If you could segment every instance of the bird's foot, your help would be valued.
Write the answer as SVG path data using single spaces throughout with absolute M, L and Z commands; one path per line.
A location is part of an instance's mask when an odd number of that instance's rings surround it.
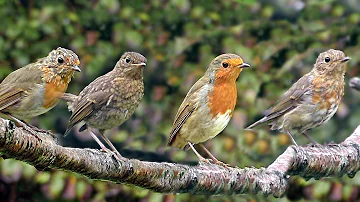
M 103 147 L 99 150 L 102 152 L 107 153 L 114 155 L 115 155 L 115 153 L 109 149 L 105 147 Z
M 208 150 L 206 148 L 203 144 L 199 143 L 201 144 L 199 144 L 201 148 L 202 147 L 204 151 L 208 154 L 211 159 L 214 165 L 215 164 L 221 166 L 225 168 L 227 168 L 231 167 L 230 165 L 220 161 Z
M 233 167 L 231 165 L 218 160 L 214 161 L 213 159 L 214 162 L 213 163 L 217 165 L 221 166 L 225 168 L 228 168 Z
M 37 139 L 40 141 L 42 141 L 38 135 L 37 136 L 37 132 L 27 125 L 25 124 L 21 126 L 23 127 L 23 129 L 27 131 Z
M 119 161 L 123 161 L 125 158 L 118 154 L 118 153 L 111 150 L 105 147 L 104 147 L 99 150 L 102 152 L 108 153 L 110 154 L 116 159 Z
M 202 164 L 211 164 L 213 163 L 209 161 L 211 160 L 204 158 L 199 158 L 199 163 Z
M 323 145 L 316 142 L 313 142 L 309 144 L 311 145 L 309 146 L 314 147 L 322 147 Z
M 51 130 L 40 129 L 34 126 L 30 125 L 29 125 L 33 130 L 40 133 L 44 133 L 49 135 L 53 137 L 54 139 L 58 139 L 57 138 L 55 134 L 53 134 Z
M 119 152 L 115 151 L 113 151 L 115 158 L 119 161 L 124 161 L 128 160 L 128 159 L 122 156 Z
M 225 168 L 233 167 L 229 164 L 227 164 L 221 161 L 217 160 L 216 161 L 212 159 L 201 158 L 200 160 L 199 158 L 199 163 L 202 164 L 215 164 Z
M 322 145 L 317 142 L 312 138 L 305 133 L 302 133 L 302 135 L 304 135 L 307 139 L 311 141 L 313 145 L 310 146 L 314 147 L 321 147 Z
M 32 135 L 39 141 L 41 141 L 40 137 L 37 134 L 28 124 L 18 119 L 10 114 L 6 114 L 11 118 L 12 118 L 15 123 L 15 125 L 23 127 L 23 129 L 27 131 Z

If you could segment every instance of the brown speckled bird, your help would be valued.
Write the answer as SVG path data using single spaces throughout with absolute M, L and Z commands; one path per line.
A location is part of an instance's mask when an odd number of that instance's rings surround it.
M 292 129 L 303 135 L 315 144 L 319 144 L 306 134 L 306 131 L 321 125 L 330 119 L 336 112 L 344 93 L 344 75 L 346 71 L 346 62 L 350 60 L 342 51 L 331 49 L 320 54 L 317 59 L 312 70 L 301 78 L 287 91 L 273 107 L 269 109 L 264 117 L 246 128 L 249 129 L 259 124 L 266 122 L 270 122 L 271 130 L 278 130 L 286 132 L 289 136 L 294 144 L 297 145 L 291 133 Z
M 209 161 L 200 155 L 193 146 L 193 144 L 199 144 L 215 163 L 223 166 L 227 165 L 216 159 L 201 143 L 213 138 L 221 132 L 222 132 L 229 122 L 233 114 L 237 98 L 237 94 L 236 81 L 243 68 L 251 66 L 248 64 L 243 62 L 242 58 L 235 54 L 222 54 L 212 60 L 204 76 L 202 77 L 195 83 L 187 94 L 176 115 L 169 138 L 168 145 L 176 148 L 185 149 L 189 146 L 197 156 L 200 162 L 204 162 L 209 163 Z
M 144 94 L 143 69 L 146 65 L 146 58 L 141 54 L 134 52 L 125 52 L 116 64 L 114 69 L 106 74 L 97 78 L 82 90 L 78 96 L 70 94 L 65 94 L 63 98 L 64 100 L 68 101 L 69 108 L 72 112 L 65 135 L 69 133 L 73 126 L 82 121 L 86 122 L 80 129 L 80 131 L 87 129 L 91 135 L 104 151 L 108 151 L 106 148 L 91 130 L 95 128 L 98 129 L 101 136 L 114 152 L 119 159 L 123 158 L 110 141 L 104 134 L 105 130 L 111 129 L 120 125 L 128 119 L 132 115 L 139 104 Z
M 80 71 L 78 66 L 80 62 L 77 55 L 73 51 L 61 47 L 51 51 L 48 56 L 37 60 L 37 62 L 29 64 L 9 74 L 0 84 L 0 112 L 6 115 L 15 121 L 38 138 L 35 131 L 44 131 L 28 124 L 20 120 L 28 119 L 45 113 L 56 106 L 62 96 L 67 89 L 69 83 L 73 75 L 74 71 Z

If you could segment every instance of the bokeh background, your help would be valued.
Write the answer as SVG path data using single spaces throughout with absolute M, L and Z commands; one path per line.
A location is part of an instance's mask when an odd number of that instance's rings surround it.
M 59 46 L 71 49 L 80 56 L 82 73 L 76 73 L 67 91 L 75 94 L 97 77 L 111 70 L 124 51 L 138 51 L 149 59 L 144 72 L 145 92 L 144 99 L 134 115 L 126 123 L 110 132 L 109 137 L 126 157 L 151 161 L 196 164 L 197 159 L 191 151 L 186 152 L 166 147 L 167 139 L 176 111 L 190 87 L 202 76 L 211 60 L 219 54 L 230 52 L 241 55 L 252 67 L 243 71 L 237 83 L 238 97 L 235 113 L 227 128 L 214 139 L 206 142 L 207 148 L 222 161 L 241 167 L 251 166 L 266 167 L 291 144 L 286 135 L 269 131 L 266 125 L 259 126 L 253 133 L 242 129 L 259 118 L 295 81 L 310 70 L 319 53 L 330 48 L 340 49 L 353 59 L 348 64 L 346 79 L 359 75 L 360 39 L 360 1 L 356 0 L 273 0 L 249 0 L 225 1 L 203 0 L 194 1 L 186 0 L 120 1 L 114 0 L 72 0 L 56 1 L 34 0 L 0 0 L 0 80 L 12 71 L 36 60 Z M 0 201 L 48 201 L 52 200 L 79 201 L 185 201 L 267 201 L 310 200 L 319 201 L 336 200 L 351 201 L 360 200 L 360 178 L 358 174 L 352 179 L 347 177 L 305 181 L 298 177 L 291 177 L 291 188 L 285 198 L 279 199 L 257 195 L 223 196 L 196 196 L 189 194 L 165 195 L 132 186 L 92 180 L 72 173 L 55 170 L 37 171 L 34 167 L 15 160 L 0 158 Z M 345 96 L 337 114 L 326 124 L 308 133 L 320 143 L 341 142 L 360 124 L 360 94 L 346 86 Z M 79 133 L 75 130 L 65 138 L 61 137 L 70 114 L 64 102 L 60 102 L 58 106 L 49 112 L 32 120 L 31 124 L 56 132 L 60 144 L 71 147 L 99 148 L 87 133 Z M 295 138 L 300 145 L 310 143 L 303 137 L 297 134 Z

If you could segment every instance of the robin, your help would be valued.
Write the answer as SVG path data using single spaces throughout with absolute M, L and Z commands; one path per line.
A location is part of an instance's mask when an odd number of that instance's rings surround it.
M 269 109 L 264 117 L 246 128 L 249 129 L 261 123 L 268 122 L 271 127 L 271 130 L 279 130 L 287 133 L 295 145 L 297 145 L 292 135 L 291 131 L 294 130 L 303 135 L 315 144 L 319 144 L 306 134 L 307 131 L 318 126 L 319 126 L 327 121 L 335 114 L 344 94 L 344 75 L 346 71 L 346 62 L 350 60 L 342 51 L 331 49 L 320 54 L 317 59 L 311 71 L 302 77 L 287 91 L 273 107 Z
M 111 148 L 119 159 L 123 158 L 110 141 L 104 134 L 105 130 L 111 129 L 120 125 L 128 119 L 132 115 L 139 104 L 144 94 L 143 69 L 146 65 L 146 58 L 141 54 L 134 52 L 125 52 L 116 64 L 113 70 L 102 76 L 97 78 L 82 90 L 78 96 L 70 94 L 65 94 L 62 98 L 68 102 L 69 108 L 72 113 L 65 133 L 65 137 L 69 133 L 73 126 L 82 121 L 86 122 L 80 129 L 79 131 L 87 130 L 96 142 L 99 144 L 103 151 L 109 152 L 108 150 L 94 134 L 93 129 L 98 129 L 101 136 L 104 140 Z
M 41 58 L 34 63 L 29 64 L 9 74 L 0 84 L 0 112 L 13 120 L 30 132 L 33 135 L 40 140 L 35 131 L 39 131 L 43 132 L 44 131 L 28 124 L 22 120 L 38 116 L 50 110 L 55 107 L 66 90 L 74 72 L 76 71 L 80 72 L 79 66 L 80 62 L 77 55 L 73 51 L 60 47 L 50 52 L 47 57 Z
M 226 166 L 224 163 L 216 159 L 201 143 L 214 137 L 224 130 L 232 117 L 236 103 L 237 95 L 236 81 L 243 68 L 250 67 L 250 64 L 244 63 L 241 57 L 235 54 L 222 54 L 212 60 L 204 76 L 202 77 L 195 83 L 187 94 L 178 111 L 175 118 L 168 142 L 168 146 L 184 149 L 191 148 L 201 162 L 209 163 L 209 161 L 200 155 L 195 149 L 193 145 L 200 143 L 200 145 L 213 161 L 215 163 L 219 165 Z

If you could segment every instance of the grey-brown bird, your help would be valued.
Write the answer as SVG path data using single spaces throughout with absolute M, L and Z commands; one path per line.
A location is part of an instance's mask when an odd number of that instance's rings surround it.
M 247 127 L 249 129 L 262 123 L 267 122 L 271 125 L 271 130 L 279 130 L 287 133 L 295 145 L 297 145 L 291 132 L 293 130 L 303 135 L 315 144 L 319 144 L 306 134 L 307 131 L 321 125 L 329 120 L 336 112 L 344 94 L 344 77 L 346 70 L 346 62 L 350 60 L 342 51 L 331 49 L 320 54 L 317 59 L 312 70 L 299 79 L 279 100 L 273 107 L 269 109 L 263 118 Z
M 125 52 L 116 64 L 113 70 L 104 75 L 97 78 L 82 90 L 78 96 L 70 94 L 65 94 L 62 98 L 68 102 L 69 108 L 72 112 L 65 135 L 69 133 L 73 126 L 83 121 L 85 123 L 80 129 L 80 131 L 87 130 L 104 151 L 108 151 L 107 149 L 96 136 L 93 131 L 93 129 L 98 129 L 101 136 L 104 140 L 111 148 L 119 159 L 123 158 L 110 141 L 104 134 L 105 130 L 111 129 L 120 125 L 128 119 L 132 115 L 142 99 L 144 94 L 143 69 L 146 65 L 146 58 L 141 54 L 134 52 Z

